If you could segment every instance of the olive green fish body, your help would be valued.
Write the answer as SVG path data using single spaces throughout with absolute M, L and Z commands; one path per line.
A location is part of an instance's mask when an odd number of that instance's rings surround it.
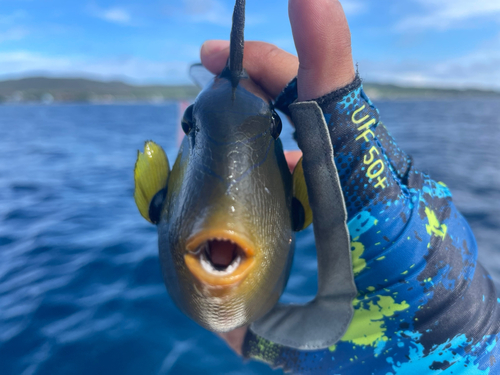
M 280 140 L 273 137 L 273 112 L 269 103 L 256 85 L 247 79 L 234 89 L 226 78 L 216 78 L 213 83 L 201 93 L 193 105 L 192 114 L 193 127 L 184 140 L 169 179 L 167 197 L 158 227 L 160 255 L 165 282 L 172 298 L 184 312 L 205 327 L 215 331 L 225 331 L 255 320 L 270 309 L 277 301 L 286 283 L 291 263 L 294 235 L 292 229 L 292 178 L 287 166 Z M 194 275 L 185 264 L 187 241 L 198 233 L 212 233 L 215 238 L 224 238 L 226 233 L 234 233 L 251 246 L 255 263 L 247 276 L 239 283 L 225 287 L 217 285 L 208 285 Z
M 293 257 L 294 233 L 310 224 L 312 217 L 308 203 L 307 192 L 300 161 L 292 177 L 287 164 L 280 139 L 281 122 L 269 98 L 247 75 L 243 68 L 243 44 L 244 0 L 236 0 L 232 31 L 230 56 L 227 66 L 199 95 L 193 104 L 186 109 L 181 125 L 186 134 L 171 172 L 164 150 L 152 141 L 146 142 L 144 153 L 139 152 L 135 168 L 135 200 L 142 216 L 152 223 L 158 225 L 160 258 L 164 282 L 172 298 L 179 308 L 201 325 L 213 331 L 223 332 L 254 322 L 268 312 L 277 302 L 287 282 Z

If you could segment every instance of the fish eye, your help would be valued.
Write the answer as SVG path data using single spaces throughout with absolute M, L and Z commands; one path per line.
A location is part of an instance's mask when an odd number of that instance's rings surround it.
M 181 125 L 184 132 L 187 136 L 189 134 L 193 127 L 193 105 L 189 105 L 186 109 L 181 122 Z
M 270 132 L 274 139 L 276 139 L 279 137 L 282 130 L 282 123 L 280 118 L 278 114 L 273 110 L 272 117 L 271 128 Z

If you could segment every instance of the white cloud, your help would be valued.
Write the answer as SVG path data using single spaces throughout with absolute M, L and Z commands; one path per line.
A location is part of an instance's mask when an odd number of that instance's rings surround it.
M 101 8 L 93 4 L 90 8 L 91 14 L 96 17 L 112 23 L 115 23 L 123 25 L 131 25 L 132 18 L 130 12 L 123 8 L 119 7 Z
M 18 10 L 10 14 L 0 14 L 0 43 L 8 41 L 14 41 L 22 39 L 29 34 L 28 29 L 19 25 L 20 21 L 26 18 L 26 12 L 22 10 Z
M 396 29 L 401 30 L 424 29 L 430 28 L 433 29 L 441 29 L 458 28 L 463 27 L 464 22 L 479 19 L 491 19 L 500 21 L 500 0 L 477 0 L 473 1 L 467 0 L 413 0 L 421 5 L 426 10 L 425 14 L 410 16 L 403 19 L 396 25 Z
M 233 8 L 226 7 L 223 3 L 218 0 L 183 0 L 184 7 L 183 12 L 188 18 L 189 22 L 202 23 L 208 23 L 220 26 L 230 27 L 232 23 L 232 18 Z M 260 14 L 250 14 L 247 12 L 245 16 L 245 25 L 254 25 L 262 23 L 266 20 L 266 17 Z
M 369 82 L 393 83 L 397 84 L 417 86 L 449 87 L 462 88 L 476 88 L 500 90 L 500 37 L 498 43 L 492 45 L 492 49 L 482 49 L 461 57 L 434 62 L 424 61 L 397 61 L 393 60 L 381 61 L 359 61 L 361 75 Z
M 106 20 L 111 21 L 109 22 L 123 23 L 125 24 L 130 22 L 131 18 L 130 14 L 125 10 L 122 8 L 112 8 L 105 10 L 101 13 L 101 17 Z
M 22 19 L 26 18 L 27 15 L 25 11 L 21 10 L 18 10 L 10 14 L 4 14 L 0 15 L 0 25 L 10 25 L 14 24 L 18 22 Z
M 14 27 L 4 31 L 0 31 L 0 43 L 2 43 L 8 41 L 14 41 L 23 39 L 23 38 L 29 34 L 28 30 L 22 27 Z
M 359 0 L 340 0 L 341 3 L 343 8 L 346 15 L 355 15 L 363 12 L 366 10 L 367 4 Z
M 205 22 L 221 26 L 231 26 L 232 10 L 228 9 L 220 2 L 216 0 L 184 0 L 183 2 L 185 6 L 185 11 L 191 22 Z
M 38 75 L 60 77 L 86 77 L 105 80 L 117 79 L 139 84 L 156 83 L 183 84 L 190 83 L 188 76 L 189 63 L 180 61 L 158 62 L 133 57 L 114 59 L 92 59 L 76 56 L 61 56 L 55 57 L 24 51 L 0 52 L 0 70 L 3 74 L 2 79 Z

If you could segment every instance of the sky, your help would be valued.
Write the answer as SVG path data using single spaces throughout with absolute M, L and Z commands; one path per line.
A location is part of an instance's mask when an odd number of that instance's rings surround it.
M 0 79 L 18 78 L 28 76 L 83 77 L 105 80 L 119 79 L 134 84 L 189 84 L 188 65 L 199 61 L 199 48 L 206 39 L 228 39 L 234 2 L 230 0 L 81 0 L 0 0 Z M 500 89 L 500 0 L 341 0 L 351 28 L 354 59 L 363 78 L 369 82 L 391 83 L 421 86 Z M 288 18 L 286 0 L 247 0 L 247 21 L 245 36 L 247 40 L 261 40 L 273 43 L 295 55 L 295 50 Z

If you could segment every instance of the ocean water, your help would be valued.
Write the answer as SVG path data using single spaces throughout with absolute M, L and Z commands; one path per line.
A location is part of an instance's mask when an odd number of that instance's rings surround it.
M 178 133 L 178 107 L 176 102 L 157 105 L 38 105 L 0 106 L 0 374 L 7 374 L 264 374 L 279 373 L 258 362 L 244 362 L 230 351 L 215 335 L 202 329 L 176 309 L 165 290 L 158 261 L 156 229 L 140 217 L 133 199 L 133 168 L 137 151 L 145 140 L 152 139 L 164 146 L 171 161 L 175 158 Z M 500 138 L 499 100 L 443 101 L 405 101 L 377 102 L 384 121 L 403 149 L 412 154 L 418 167 L 449 186 L 459 207 L 468 219 L 477 238 L 483 263 L 500 285 L 500 252 L 497 238 L 500 230 L 500 171 L 498 153 Z M 296 258 L 289 283 L 283 297 L 285 301 L 304 302 L 314 295 L 316 288 L 315 252 L 312 232 L 310 228 L 298 236 Z M 292 140 L 290 128 L 285 128 L 283 138 L 287 148 L 296 148 Z

